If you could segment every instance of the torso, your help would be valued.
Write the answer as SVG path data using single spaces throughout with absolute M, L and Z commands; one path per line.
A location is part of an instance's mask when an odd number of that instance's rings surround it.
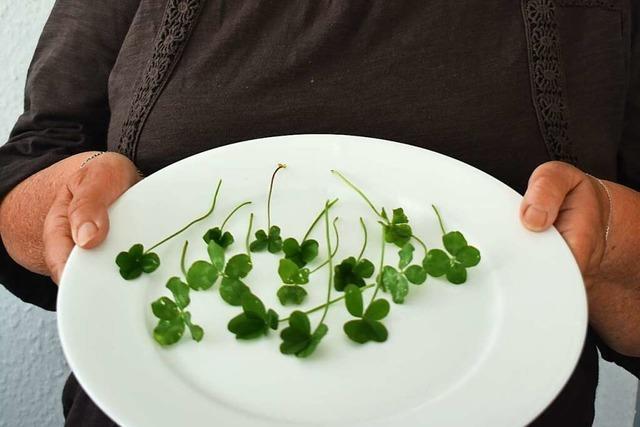
M 140 169 L 147 174 L 194 153 L 239 141 L 275 135 L 310 133 L 352 134 L 388 139 L 431 149 L 467 162 L 523 192 L 530 174 L 537 165 L 557 157 L 559 151 L 572 154 L 581 168 L 603 178 L 615 178 L 628 72 L 629 3 L 624 1 L 558 0 L 555 8 L 550 0 L 449 2 L 327 1 L 209 1 L 205 2 L 200 17 L 181 58 L 145 122 L 133 154 Z M 149 59 L 164 12 L 164 2 L 142 0 L 108 85 L 112 118 L 109 131 L 109 149 L 118 149 L 123 124 L 130 112 L 132 95 Z M 566 140 L 550 141 L 545 132 L 566 134 Z M 593 366 L 594 350 L 588 352 L 589 366 Z M 559 61 L 548 61 L 555 49 Z M 593 374 L 587 384 L 595 386 Z M 567 145 L 558 151 L 557 143 Z

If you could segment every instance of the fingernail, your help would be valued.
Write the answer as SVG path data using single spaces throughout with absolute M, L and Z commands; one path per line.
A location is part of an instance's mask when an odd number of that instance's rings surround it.
M 85 222 L 78 228 L 77 237 L 77 241 L 76 243 L 80 246 L 85 246 L 90 240 L 94 238 L 98 230 L 96 226 L 93 222 Z
M 530 228 L 537 229 L 542 229 L 546 224 L 548 213 L 544 210 L 540 209 L 533 205 L 530 205 L 525 211 L 523 217 L 525 222 Z

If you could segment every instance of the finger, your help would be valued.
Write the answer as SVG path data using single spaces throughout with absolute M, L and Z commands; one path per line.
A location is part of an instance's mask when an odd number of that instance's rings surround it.
M 597 193 L 592 181 L 588 179 L 581 182 L 568 196 L 563 204 L 558 220 L 554 224 L 569 246 L 583 274 L 591 270 L 599 264 L 604 252 L 604 230 L 606 225 L 603 221 L 602 211 L 598 198 L 593 196 Z
M 113 169 L 97 163 L 85 169 L 80 169 L 70 181 L 67 187 L 72 196 L 68 209 L 68 215 L 72 238 L 77 245 L 87 249 L 95 247 L 105 239 L 109 229 L 108 208 L 131 184 L 113 175 Z
M 43 229 L 44 259 L 51 276 L 55 283 L 59 283 L 60 278 L 65 265 L 70 253 L 74 246 L 70 231 L 67 215 L 68 207 L 72 197 L 70 192 L 63 186 L 59 191 L 53 202 L 44 222 Z
M 568 194 L 575 189 L 586 176 L 576 168 L 563 162 L 554 161 L 545 163 L 536 168 L 530 177 L 528 187 L 521 204 L 520 215 L 522 223 L 532 231 L 541 231 L 547 229 L 556 221 L 560 208 Z

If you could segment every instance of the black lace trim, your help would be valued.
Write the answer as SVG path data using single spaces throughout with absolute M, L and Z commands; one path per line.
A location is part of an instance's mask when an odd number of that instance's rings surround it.
M 618 10 L 619 8 L 615 1 L 609 0 L 558 0 L 557 2 L 559 6 L 568 7 L 582 7 L 601 8 L 611 10 Z
M 522 0 L 522 11 L 524 19 L 529 56 L 529 62 L 533 104 L 537 115 L 540 131 L 551 157 L 556 160 L 560 160 L 575 164 L 576 160 L 568 131 L 568 110 L 565 95 L 564 75 L 561 64 L 560 46 L 555 4 L 553 0 Z
M 160 28 L 155 40 L 151 58 L 147 64 L 141 78 L 137 83 L 135 91 L 127 118 L 123 124 L 117 150 L 131 159 L 135 161 L 138 141 L 145 122 L 152 108 L 169 79 L 180 57 L 196 23 L 204 0 L 168 0 Z

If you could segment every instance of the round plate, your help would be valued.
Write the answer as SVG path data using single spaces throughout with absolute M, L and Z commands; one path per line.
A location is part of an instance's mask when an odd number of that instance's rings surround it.
M 111 231 L 102 246 L 90 251 L 74 248 L 63 275 L 58 300 L 58 321 L 62 345 L 70 366 L 87 393 L 115 422 L 125 426 L 232 426 L 333 425 L 400 426 L 525 425 L 553 400 L 573 371 L 583 345 L 587 322 L 586 300 L 581 275 L 569 249 L 555 229 L 540 233 L 526 232 L 517 216 L 521 197 L 509 187 L 473 167 L 428 150 L 371 138 L 331 135 L 298 135 L 255 140 L 221 147 L 184 159 L 150 176 L 126 192 L 110 209 Z M 187 262 L 208 258 L 202 236 L 206 229 L 219 225 L 232 208 L 246 199 L 254 203 L 237 213 L 227 226 L 237 240 L 227 253 L 244 253 L 249 212 L 256 213 L 255 230 L 266 227 L 266 201 L 270 176 L 278 162 L 289 165 L 277 175 L 272 204 L 272 223 L 281 226 L 284 236 L 300 239 L 327 199 L 340 198 L 330 215 L 339 217 L 340 248 L 336 261 L 358 254 L 363 238 L 359 216 L 368 224 L 369 243 L 365 256 L 378 266 L 382 231 L 368 205 L 329 170 L 338 169 L 363 189 L 377 206 L 404 207 L 416 235 L 421 236 L 429 248 L 442 247 L 441 235 L 431 204 L 438 205 L 448 230 L 460 230 L 482 253 L 482 263 L 470 270 L 467 283 L 457 286 L 432 276 L 421 286 L 412 285 L 406 303 L 393 306 L 384 322 L 390 332 L 388 342 L 357 345 L 342 332 L 342 325 L 351 318 L 341 302 L 331 307 L 326 322 L 330 331 L 310 359 L 280 355 L 278 331 L 254 341 L 238 341 L 226 328 L 228 320 L 242 311 L 221 301 L 217 284 L 208 291 L 191 292 L 193 321 L 205 329 L 204 339 L 196 344 L 187 333 L 177 345 L 162 349 L 151 337 L 157 320 L 150 311 L 150 302 L 169 292 L 164 286 L 170 276 L 180 276 L 179 257 L 184 240 L 190 240 Z M 163 265 L 153 273 L 130 282 L 121 280 L 113 259 L 136 242 L 148 247 L 208 210 L 218 179 L 224 180 L 215 214 L 157 249 Z M 254 255 L 254 270 L 246 280 L 255 294 L 284 318 L 293 308 L 280 306 L 275 294 L 281 283 L 277 274 L 278 256 L 262 253 Z M 303 311 L 324 302 L 327 290 L 328 268 L 313 273 Z M 321 243 L 318 260 L 327 259 L 324 224 L 320 222 L 312 236 Z M 397 247 L 386 246 L 385 264 L 397 265 Z M 310 315 L 313 328 L 319 320 L 320 312 Z M 415 245 L 417 262 L 424 256 L 419 245 Z

